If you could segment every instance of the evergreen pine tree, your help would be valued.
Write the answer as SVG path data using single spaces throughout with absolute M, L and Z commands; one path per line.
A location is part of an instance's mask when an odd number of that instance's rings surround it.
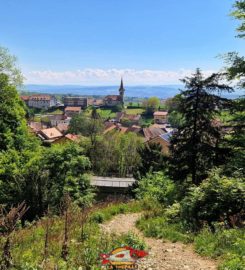
M 205 79 L 198 68 L 196 72 L 192 77 L 187 77 L 181 80 L 185 85 L 186 90 L 181 91 L 182 101 L 179 107 L 179 112 L 184 116 L 184 123 L 172 137 L 170 151 L 171 149 L 170 162 L 170 173 L 175 180 L 182 180 L 186 179 L 188 175 L 191 175 L 193 183 L 197 185 L 207 176 L 208 170 L 214 166 L 218 160 L 222 160 L 225 154 L 220 145 L 221 138 L 222 138 L 220 130 L 218 126 L 214 125 L 214 121 L 221 109 L 227 105 L 228 100 L 220 96 L 221 91 L 232 91 L 232 88 L 225 84 L 219 83 L 222 78 L 222 74 L 213 74 Z

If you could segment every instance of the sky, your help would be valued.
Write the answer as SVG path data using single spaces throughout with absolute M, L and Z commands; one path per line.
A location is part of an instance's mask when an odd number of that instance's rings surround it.
M 0 45 L 8 48 L 10 52 L 18 57 L 18 63 L 26 78 L 25 83 L 40 84 L 117 85 L 122 75 L 126 85 L 150 85 L 177 84 L 180 78 L 190 74 L 199 66 L 206 74 L 219 70 L 223 67 L 223 60 L 218 56 L 230 51 L 237 51 L 244 54 L 245 50 L 244 41 L 235 37 L 236 33 L 235 28 L 239 23 L 229 16 L 234 0 L 21 0 L 0 0 L 1 11 L 0 22 Z

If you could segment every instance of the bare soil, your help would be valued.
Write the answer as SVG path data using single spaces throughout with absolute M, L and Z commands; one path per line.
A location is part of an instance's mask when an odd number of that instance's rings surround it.
M 148 247 L 149 251 L 149 255 L 138 262 L 139 269 L 156 270 L 156 269 L 161 270 L 212 270 L 217 269 L 217 262 L 209 259 L 204 258 L 195 253 L 191 245 L 186 245 L 178 242 L 174 243 L 160 239 L 151 238 L 145 237 L 143 235 L 135 226 L 136 221 L 141 217 L 139 213 L 133 214 L 122 214 L 117 216 L 112 220 L 108 222 L 101 225 L 101 229 L 105 232 L 118 234 L 132 232 L 137 235 L 144 240 Z

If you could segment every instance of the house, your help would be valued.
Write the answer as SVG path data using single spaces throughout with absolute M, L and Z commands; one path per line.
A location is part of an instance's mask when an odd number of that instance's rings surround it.
M 28 104 L 30 96 L 23 96 L 23 95 L 20 97 L 23 102 L 28 106 Z
M 141 132 L 142 128 L 139 126 L 134 125 L 130 127 L 125 127 L 118 123 L 106 122 L 105 123 L 105 129 L 103 133 L 104 134 L 106 134 L 112 131 L 116 131 L 122 133 L 122 134 L 130 132 L 135 132 L 133 133 L 139 134 Z
M 64 102 L 64 106 L 67 107 L 67 106 L 72 107 L 80 107 L 84 109 L 86 109 L 88 106 L 88 98 L 82 97 L 69 97 L 67 96 L 63 98 Z
M 103 99 L 100 99 L 88 98 L 88 106 L 99 107 L 104 105 L 104 103 Z
M 57 125 L 56 128 L 63 134 L 67 132 L 69 128 L 69 124 L 63 123 L 61 123 Z
M 50 120 L 51 126 L 52 127 L 58 126 L 60 124 L 67 124 L 69 125 L 71 119 L 72 118 L 67 116 L 67 115 L 62 114 L 58 114 L 56 115 L 52 115 L 48 116 L 49 120 Z
M 29 107 L 37 108 L 42 109 L 48 109 L 48 108 L 56 106 L 57 102 L 56 98 L 54 96 L 38 94 L 36 95 L 32 95 L 29 97 L 28 104 Z
M 120 87 L 118 91 L 119 91 L 119 95 L 107 95 L 104 99 L 104 105 L 110 107 L 118 106 L 119 105 L 123 106 L 124 102 L 124 94 L 125 90 L 123 86 L 123 81 L 121 78 L 121 83 Z
M 73 134 L 66 134 L 66 135 L 60 138 L 59 138 L 52 143 L 57 144 L 63 144 L 69 142 L 78 142 L 80 140 L 80 136 Z
M 40 130 L 45 129 L 48 127 L 41 122 L 36 122 L 32 121 L 28 123 L 28 126 L 31 132 L 34 133 L 38 133 Z
M 63 136 L 61 132 L 57 129 L 54 127 L 52 128 L 42 129 L 38 134 L 39 138 L 43 141 L 53 142 L 58 139 L 62 137 Z
M 149 128 L 143 128 L 143 132 L 145 139 L 145 141 L 148 141 L 154 138 L 156 138 L 156 137 L 165 133 L 165 131 L 159 128 L 151 127 L 147 127 Z
M 171 135 L 172 137 L 172 132 L 168 133 L 165 133 L 158 136 L 147 141 L 146 143 L 149 144 L 154 144 L 152 143 L 160 144 L 162 148 L 162 152 L 165 154 L 169 154 L 169 150 Z
M 167 118 L 168 112 L 164 111 L 157 111 L 153 113 L 154 117 L 154 123 L 159 124 L 165 124 L 167 122 Z
M 130 127 L 129 127 L 127 131 L 127 132 L 131 132 L 142 135 L 141 132 L 142 134 L 142 128 L 140 126 L 134 125 Z
M 81 111 L 81 107 L 73 107 L 69 106 L 65 108 L 65 115 L 69 117 L 71 117 L 75 115 L 80 113 Z
M 118 112 L 116 116 L 116 120 L 118 123 L 123 122 L 121 123 L 125 122 L 126 124 L 126 122 L 131 124 L 132 125 L 138 125 L 141 118 L 141 115 L 137 114 L 127 114 L 124 112 Z

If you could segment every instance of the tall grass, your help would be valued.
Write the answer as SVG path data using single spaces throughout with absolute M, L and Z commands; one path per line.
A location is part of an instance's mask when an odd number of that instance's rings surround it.
M 118 203 L 109 202 L 102 205 L 98 205 L 91 208 L 84 223 L 84 214 L 79 208 L 75 207 L 71 210 L 67 235 L 68 239 L 68 253 L 66 261 L 61 258 L 62 246 L 64 239 L 64 216 L 59 216 L 45 217 L 14 232 L 11 237 L 12 244 L 12 254 L 14 265 L 14 269 L 24 270 L 47 269 L 69 269 L 74 270 L 80 269 L 101 269 L 99 257 L 100 253 L 110 253 L 111 250 L 120 246 L 129 245 L 135 248 L 145 248 L 145 244 L 137 237 L 131 233 L 118 236 L 116 235 L 109 235 L 101 232 L 98 223 L 108 220 L 120 213 L 127 213 L 140 211 L 141 204 L 137 202 L 125 203 L 116 202 Z M 4 237 L 0 237 L 0 250 L 2 250 L 4 243 Z M 48 239 L 47 238 L 47 218 L 49 222 Z

